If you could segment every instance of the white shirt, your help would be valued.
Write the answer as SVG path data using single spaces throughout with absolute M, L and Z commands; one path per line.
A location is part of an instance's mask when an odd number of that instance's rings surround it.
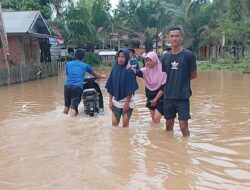
M 115 107 L 119 108 L 123 108 L 123 107 L 125 103 L 126 98 L 123 99 L 118 101 L 114 99 L 114 98 L 113 96 L 112 102 Z M 129 104 L 129 108 L 133 109 L 135 106 L 135 102 L 133 96 L 132 96 L 130 101 Z

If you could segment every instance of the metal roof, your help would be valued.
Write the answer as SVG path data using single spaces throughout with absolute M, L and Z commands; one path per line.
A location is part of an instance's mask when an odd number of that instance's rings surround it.
M 115 56 L 117 52 L 115 51 L 100 51 L 98 54 L 98 55 L 103 56 Z
M 6 33 L 9 34 L 21 34 L 25 33 L 36 34 L 44 34 L 51 35 L 51 34 L 40 12 L 40 11 L 13 11 L 9 12 L 3 12 L 3 19 L 5 27 Z

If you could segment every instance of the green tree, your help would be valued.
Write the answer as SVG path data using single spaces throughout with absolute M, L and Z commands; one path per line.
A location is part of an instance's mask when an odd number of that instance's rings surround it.
M 100 37 L 97 31 L 99 27 L 104 27 L 109 25 L 109 14 L 106 10 L 107 7 L 110 6 L 108 2 L 104 0 L 98 0 L 94 2 L 86 0 L 87 1 L 81 0 L 76 5 L 71 2 L 66 11 L 62 21 L 63 21 L 62 25 L 63 32 L 66 39 L 69 43 L 75 46 L 89 48 L 87 49 L 93 50 L 100 41 L 99 39 Z
M 56 13 L 56 17 L 61 17 L 63 15 L 64 9 L 65 8 L 67 7 L 68 3 L 72 2 L 74 0 L 46 0 L 46 4 L 48 4 L 52 5 L 52 6 L 54 9 Z
M 105 31 L 106 30 L 110 29 L 110 23 L 111 17 L 109 12 L 108 11 L 110 10 L 111 6 L 108 1 L 104 0 L 97 0 L 93 2 L 92 9 L 91 11 L 92 15 L 93 23 L 97 31 L 99 29 L 97 28 L 103 27 Z
M 3 9 L 10 10 L 15 10 L 19 11 L 24 10 L 40 10 L 42 14 L 45 19 L 50 19 L 52 14 L 52 9 L 51 11 L 50 5 L 48 0 L 1 0 L 1 4 Z
M 211 40 L 210 33 L 213 27 L 214 27 L 212 23 L 215 23 L 211 20 L 216 19 L 212 16 L 215 15 L 216 10 L 215 12 L 212 7 L 212 3 L 209 1 L 182 1 L 180 5 L 178 5 L 179 9 L 180 15 L 176 20 L 175 23 L 176 25 L 180 25 L 183 27 L 185 36 L 183 42 L 185 47 L 187 47 L 191 48 L 194 52 L 198 53 L 200 48 L 204 45 L 211 42 Z
M 246 18 L 247 14 L 247 1 L 245 0 L 229 0 L 228 3 L 228 18 L 234 22 L 242 20 L 245 18 Z
M 237 50 L 241 49 L 241 52 L 242 56 L 244 56 L 247 42 L 250 38 L 250 20 L 247 19 L 235 22 L 234 22 L 231 20 L 227 19 L 220 22 L 219 26 L 216 30 L 214 35 L 219 34 L 223 32 L 225 32 L 227 39 L 227 43 L 230 48 L 233 44 L 237 45 L 235 54 L 236 57 L 239 58 L 239 54 L 240 52 L 238 51 Z
M 247 1 L 247 8 L 248 14 L 248 18 L 250 18 L 250 1 Z
M 250 38 L 249 33 L 249 28 L 248 30 L 249 24 L 249 20 L 247 20 L 248 11 L 247 7 L 248 4 L 246 0 L 229 0 L 228 3 L 228 9 L 227 13 L 228 17 L 228 20 L 222 21 L 220 27 L 221 28 L 223 28 L 229 38 L 230 42 L 237 46 L 236 47 L 236 55 L 238 59 L 239 57 L 239 53 L 238 49 L 241 48 L 243 57 L 245 51 L 247 40 Z
M 224 41 L 222 38 L 224 31 L 217 32 L 215 36 L 213 31 L 218 27 L 218 21 L 226 18 L 227 12 L 227 0 L 215 0 L 211 1 L 203 0 L 195 0 L 193 1 L 183 1 L 179 7 L 184 11 L 181 11 L 187 15 L 181 17 L 185 19 L 179 21 L 179 24 L 183 26 L 185 32 L 185 36 L 184 40 L 185 46 L 190 48 L 198 54 L 201 48 L 205 47 L 209 47 L 212 54 L 213 59 L 218 55 L 224 55 Z M 217 51 L 220 49 L 222 51 Z
M 132 0 L 124 1 L 126 0 L 121 0 L 117 9 L 115 17 L 116 25 L 129 33 L 131 38 L 139 38 L 144 44 L 147 52 L 152 50 L 154 41 L 158 41 L 158 34 L 166 30 L 167 26 L 169 26 L 172 22 L 173 17 L 176 7 L 172 4 L 167 3 L 161 0 L 154 0 L 150 1 L 144 0 Z

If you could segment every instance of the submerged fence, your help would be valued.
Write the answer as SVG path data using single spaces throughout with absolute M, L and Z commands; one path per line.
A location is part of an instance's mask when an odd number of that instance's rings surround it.
M 53 63 L 43 64 L 39 66 L 37 65 L 31 65 L 27 66 L 17 65 L 11 67 L 10 70 L 10 82 L 11 84 L 20 83 L 27 81 L 35 80 L 49 77 L 57 75 L 62 69 L 64 69 L 65 62 L 51 62 Z M 0 86 L 9 84 L 8 83 L 8 73 L 7 68 L 2 68 L 4 69 L 0 69 Z

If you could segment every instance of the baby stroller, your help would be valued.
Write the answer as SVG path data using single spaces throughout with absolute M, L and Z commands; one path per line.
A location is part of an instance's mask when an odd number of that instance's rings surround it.
M 101 109 L 102 111 L 104 107 L 103 104 L 103 98 L 102 93 L 100 89 L 98 84 L 95 82 L 96 78 L 94 77 L 89 77 L 84 79 L 84 87 L 82 95 L 83 102 L 84 108 L 84 112 L 91 117 L 93 117 L 95 114 L 100 112 Z

